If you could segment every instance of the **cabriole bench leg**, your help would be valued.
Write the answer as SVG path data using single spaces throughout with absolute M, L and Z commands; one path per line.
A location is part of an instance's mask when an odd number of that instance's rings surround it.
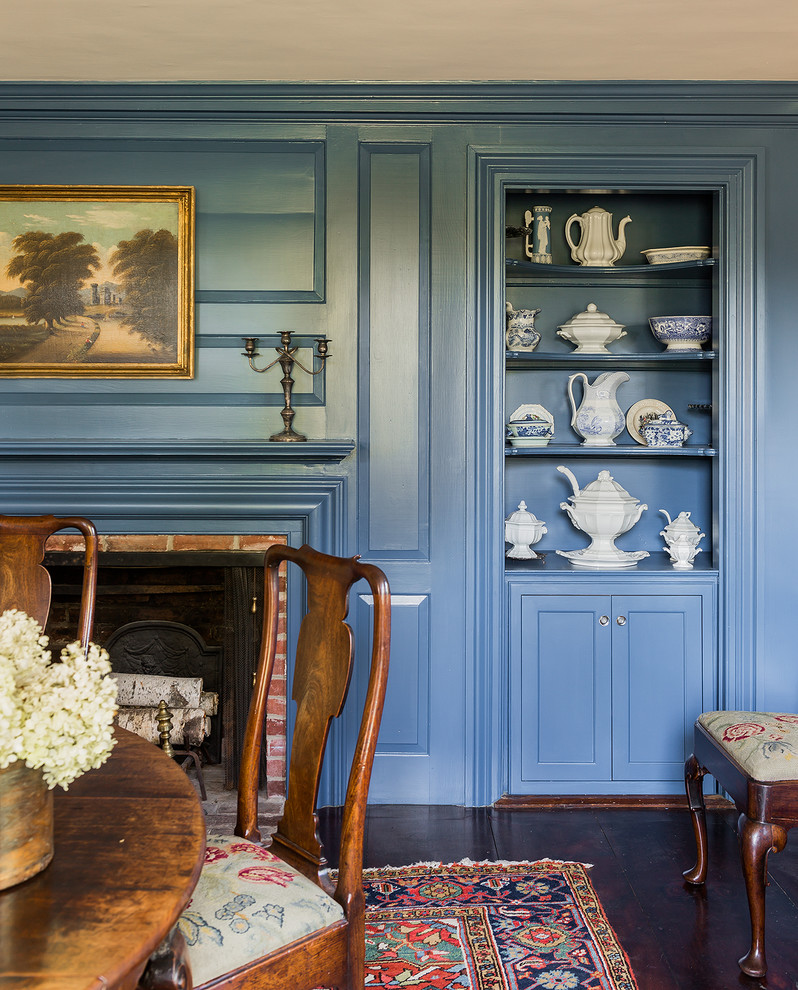
M 697 885 L 705 883 L 707 871 L 707 834 L 705 806 L 703 792 L 703 778 L 707 771 L 698 762 L 695 755 L 691 755 L 685 763 L 685 784 L 689 809 L 691 815 L 697 850 L 697 858 L 696 865 L 691 869 L 683 872 L 683 876 L 688 883 Z
M 765 888 L 767 884 L 767 857 L 769 853 L 782 851 L 786 843 L 786 831 L 778 826 L 752 820 L 742 813 L 738 820 L 738 833 L 741 846 L 743 870 L 750 913 L 752 941 L 748 954 L 739 960 L 740 970 L 752 977 L 763 977 L 767 970 L 764 941 L 765 929 Z

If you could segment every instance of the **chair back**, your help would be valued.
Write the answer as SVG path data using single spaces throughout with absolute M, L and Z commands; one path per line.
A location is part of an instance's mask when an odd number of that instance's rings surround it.
M 57 517 L 50 515 L 38 516 L 0 516 L 0 612 L 14 608 L 24 611 L 45 627 L 50 610 L 52 587 L 50 575 L 43 565 L 46 540 L 54 533 L 64 529 L 77 529 L 83 536 L 86 543 L 78 637 L 84 649 L 90 640 L 93 626 L 96 592 L 97 568 L 97 533 L 92 523 L 83 517 Z
M 257 841 L 257 795 L 260 752 L 268 689 L 277 648 L 279 604 L 279 567 L 285 560 L 301 567 L 307 582 L 307 611 L 301 623 L 295 655 L 292 695 L 296 708 L 284 811 L 270 846 L 273 852 L 323 887 L 320 875 L 326 864 L 318 836 L 315 809 L 325 748 L 332 718 L 342 713 L 352 674 L 354 647 L 353 633 L 346 621 L 350 588 L 361 579 L 367 581 L 373 598 L 373 635 L 368 685 L 348 784 L 343 815 L 337 900 L 348 886 L 356 889 L 360 881 L 367 795 L 387 683 L 390 639 L 390 591 L 386 577 L 378 567 L 361 562 L 358 557 L 344 558 L 323 554 L 308 547 L 273 546 L 266 552 L 264 574 L 264 623 L 261 650 L 246 730 L 239 783 L 237 834 Z

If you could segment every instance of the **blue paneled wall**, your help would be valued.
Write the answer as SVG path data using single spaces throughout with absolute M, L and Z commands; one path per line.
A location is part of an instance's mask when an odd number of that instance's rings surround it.
M 196 374 L 193 380 L 0 378 L 2 478 L 0 512 L 83 512 L 105 532 L 283 531 L 336 552 L 359 553 L 385 567 L 397 598 L 394 670 L 373 792 L 378 801 L 484 804 L 496 799 L 508 788 L 506 625 L 500 516 L 489 497 L 501 460 L 480 441 L 491 424 L 490 404 L 500 388 L 500 369 L 480 359 L 490 308 L 504 292 L 502 271 L 480 270 L 478 237 L 503 238 L 501 209 L 479 175 L 492 156 L 531 155 L 550 178 L 565 154 L 580 162 L 587 186 L 592 160 L 672 156 L 687 187 L 694 157 L 705 173 L 714 157 L 746 187 L 741 225 L 756 273 L 735 288 L 739 388 L 720 422 L 720 451 L 745 451 L 717 494 L 730 540 L 745 565 L 727 573 L 720 600 L 741 605 L 719 610 L 734 656 L 717 658 L 715 674 L 722 697 L 765 708 L 798 710 L 798 677 L 794 646 L 797 464 L 792 401 L 798 357 L 795 230 L 798 225 L 798 84 L 638 84 L 378 85 L 0 85 L 0 180 L 2 184 L 194 185 L 196 192 Z M 316 380 L 297 372 L 295 425 L 314 441 L 304 450 L 275 453 L 263 440 L 280 427 L 280 371 L 255 376 L 241 355 L 243 336 L 258 336 L 265 355 L 281 329 L 295 330 L 304 346 L 322 334 L 331 339 L 329 368 Z M 368 626 L 369 602 L 357 599 L 355 624 Z

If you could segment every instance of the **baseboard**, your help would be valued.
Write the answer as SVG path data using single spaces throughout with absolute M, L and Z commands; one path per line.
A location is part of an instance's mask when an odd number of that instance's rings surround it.
M 585 809 L 625 809 L 688 810 L 686 795 L 673 795 L 505 795 L 494 803 L 493 807 L 498 810 L 549 809 L 561 810 L 578 808 Z M 705 795 L 705 806 L 711 810 L 730 810 L 734 808 L 733 803 L 719 795 Z

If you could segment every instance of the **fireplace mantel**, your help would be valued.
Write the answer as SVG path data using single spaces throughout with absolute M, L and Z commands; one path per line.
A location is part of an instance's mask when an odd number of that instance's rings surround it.
M 101 440 L 6 440 L 0 440 L 0 456 L 4 459 L 28 460 L 41 459 L 120 459 L 125 460 L 166 458 L 173 459 L 201 459 L 269 463 L 304 463 L 341 462 L 355 449 L 355 441 L 347 439 L 316 440 L 292 443 L 252 440 L 225 439 L 215 440 L 148 440 L 144 439 L 107 441 Z

